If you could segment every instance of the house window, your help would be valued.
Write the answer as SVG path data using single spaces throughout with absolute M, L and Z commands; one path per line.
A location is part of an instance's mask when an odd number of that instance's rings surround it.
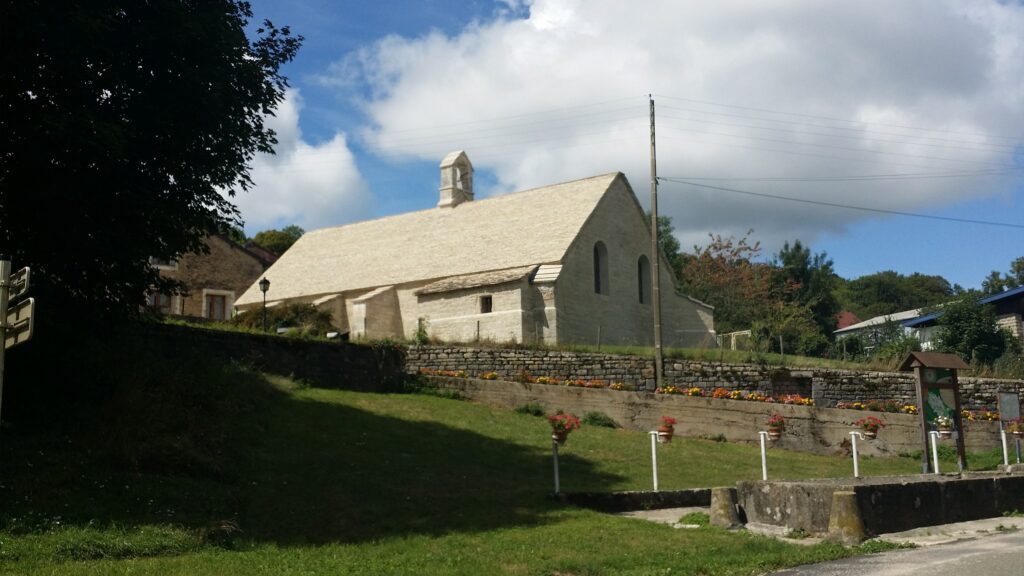
M 493 309 L 493 300 L 491 295 L 485 295 L 480 297 L 480 314 L 486 314 L 491 313 Z
M 641 304 L 647 304 L 651 302 L 651 273 L 649 260 L 645 255 L 641 255 L 637 264 L 637 273 L 638 299 Z
M 594 246 L 593 251 L 594 283 L 594 292 L 600 294 L 609 294 L 608 266 L 608 259 L 607 250 L 603 242 L 598 241 Z
M 146 299 L 146 303 L 147 307 L 162 314 L 170 314 L 172 307 L 172 299 L 171 295 L 157 292 L 152 292 L 147 294 Z
M 205 297 L 206 318 L 217 320 L 227 320 L 227 306 L 226 295 L 208 294 Z
M 172 259 L 165 259 L 154 257 L 150 257 L 149 260 L 150 264 L 156 268 L 162 270 L 177 270 L 177 261 Z

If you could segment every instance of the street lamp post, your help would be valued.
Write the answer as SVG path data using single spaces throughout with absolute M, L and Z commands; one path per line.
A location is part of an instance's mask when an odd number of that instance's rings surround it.
M 267 321 L 266 298 L 266 294 L 269 289 L 270 285 L 270 281 L 265 277 L 259 281 L 259 285 L 260 289 L 263 294 L 263 331 L 266 332 L 267 330 Z

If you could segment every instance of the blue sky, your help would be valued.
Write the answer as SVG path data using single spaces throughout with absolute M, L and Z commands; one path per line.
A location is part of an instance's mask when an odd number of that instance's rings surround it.
M 437 164 L 446 152 L 464 148 L 475 165 L 477 198 L 608 172 L 624 171 L 645 207 L 648 199 L 647 93 L 653 93 L 658 107 L 658 173 L 724 188 L 895 211 L 1024 225 L 1024 30 L 1024 6 L 985 0 L 919 0 L 844 2 L 801 0 L 778 4 L 750 0 L 715 3 L 650 2 L 642 12 L 615 0 L 332 2 L 320 0 L 286 2 L 253 1 L 256 19 L 267 18 L 305 36 L 304 47 L 285 71 L 294 87 L 272 124 L 281 136 L 276 158 L 258 158 L 253 171 L 256 189 L 238 199 L 248 232 L 295 223 L 311 229 L 433 207 L 437 200 Z M 789 202 L 667 182 L 660 187 L 659 209 L 673 218 L 683 247 L 704 242 L 708 234 L 741 235 L 752 228 L 768 254 L 796 237 L 833 257 L 838 274 L 850 278 L 886 269 L 941 275 L 966 287 L 978 287 L 990 270 L 1006 270 L 1011 260 L 1024 255 L 1024 229 L 913 218 Z

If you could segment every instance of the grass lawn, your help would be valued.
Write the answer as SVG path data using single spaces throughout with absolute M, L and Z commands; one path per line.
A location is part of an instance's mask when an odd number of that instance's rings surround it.
M 427 395 L 379 395 L 307 388 L 237 367 L 219 368 L 215 378 L 182 383 L 170 365 L 156 365 L 135 380 L 143 383 L 115 397 L 96 420 L 45 432 L 14 427 L 0 435 L 0 574 L 408 574 L 639 575 L 643 574 L 744 575 L 862 552 L 828 544 L 807 547 L 711 528 L 681 530 L 559 505 L 547 498 L 552 489 L 549 430 L 545 419 Z M 645 433 L 586 426 L 572 434 L 560 455 L 564 491 L 649 489 L 649 440 Z M 761 476 L 758 447 L 679 438 L 658 451 L 661 489 L 724 485 Z M 850 475 L 850 459 L 773 450 L 769 456 L 773 478 Z M 916 472 L 916 459 L 863 459 L 862 474 L 875 475 Z

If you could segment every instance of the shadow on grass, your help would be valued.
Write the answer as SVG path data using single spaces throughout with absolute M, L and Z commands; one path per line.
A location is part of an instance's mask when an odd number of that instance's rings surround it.
M 61 427 L 5 429 L 0 447 L 0 529 L 13 533 L 38 533 L 60 527 L 133 527 L 166 523 L 196 530 L 207 540 L 272 542 L 280 545 L 363 541 L 411 535 L 435 535 L 541 524 L 555 505 L 546 498 L 552 490 L 550 453 L 544 441 L 529 447 L 431 421 L 420 421 L 373 413 L 342 403 L 312 400 L 273 385 L 261 375 L 236 367 L 212 384 L 200 378 L 135 385 L 116 395 L 98 413 L 102 418 Z M 586 460 L 565 454 L 563 465 L 595 487 L 611 485 L 622 478 L 598 471 Z M 425 398 L 443 408 L 449 401 Z

